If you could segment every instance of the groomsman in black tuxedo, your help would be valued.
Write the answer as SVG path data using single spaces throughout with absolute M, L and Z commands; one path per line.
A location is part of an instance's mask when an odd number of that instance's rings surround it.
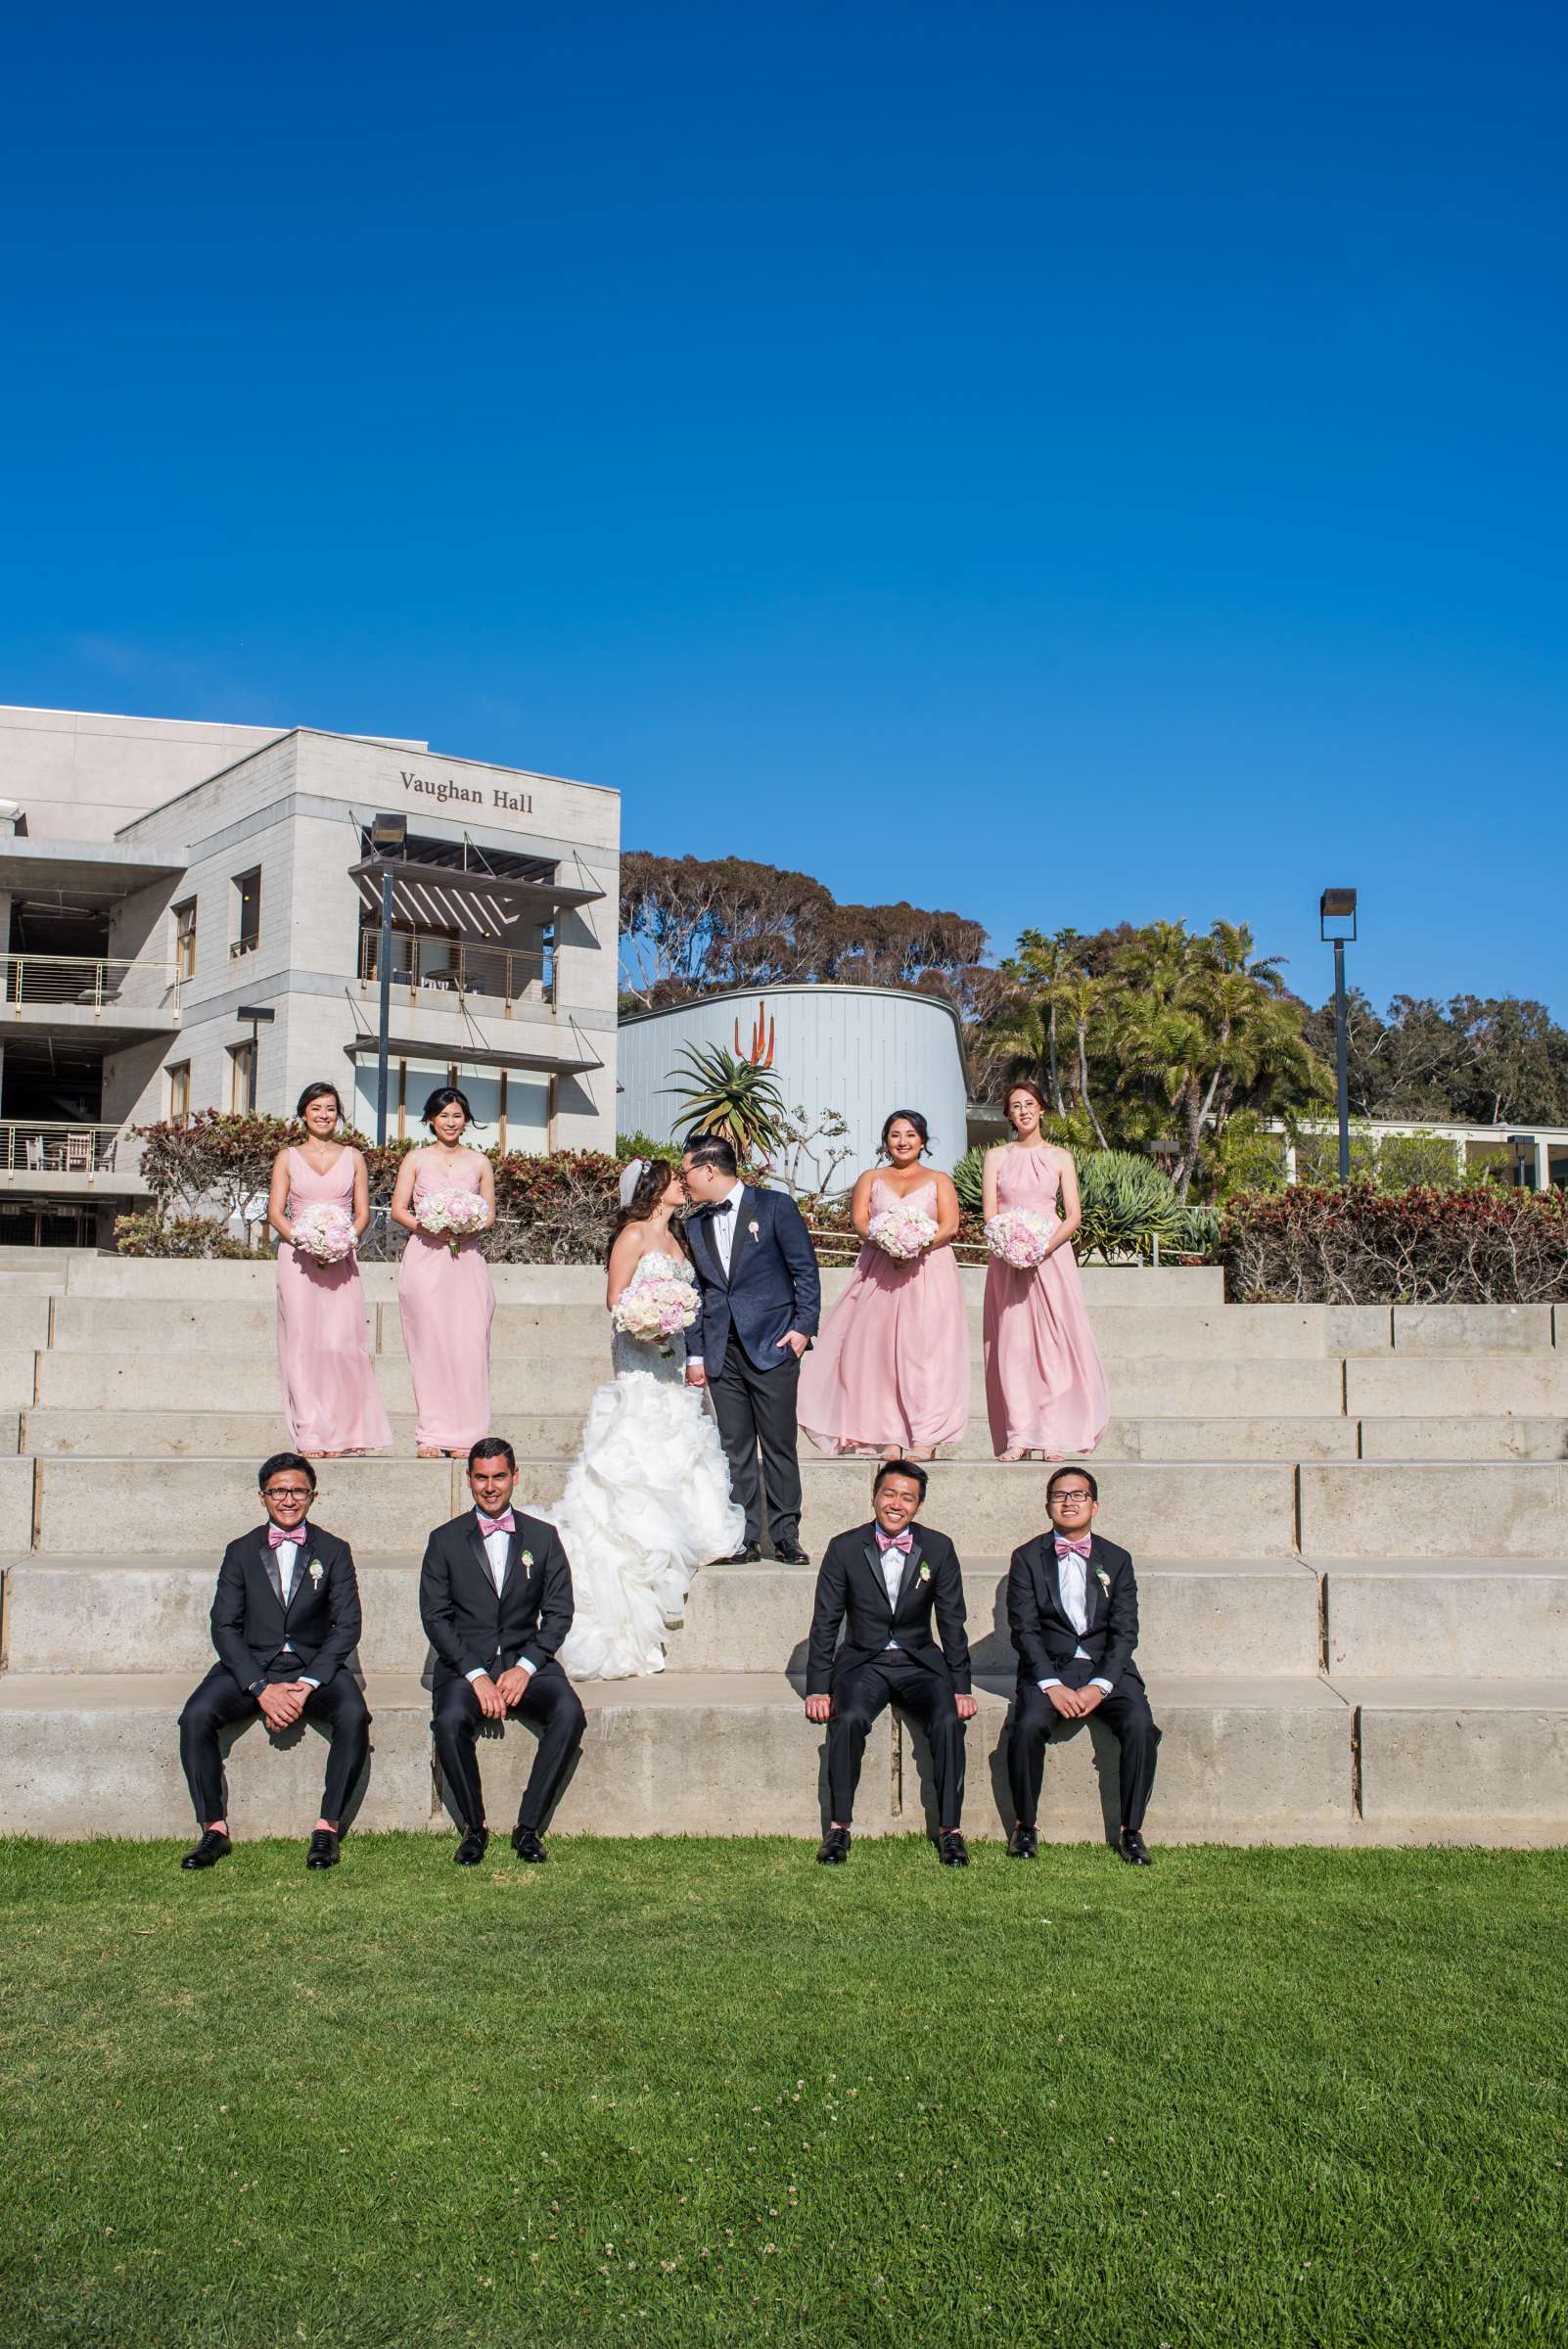
M 964 1725 L 978 1710 L 972 1694 L 961 1566 L 949 1538 L 915 1522 L 927 1490 L 927 1473 L 914 1461 L 896 1459 L 879 1464 L 873 1483 L 873 1521 L 832 1539 L 819 1569 L 807 1652 L 807 1718 L 827 1725 L 831 1824 L 817 1856 L 821 1865 L 842 1865 L 849 1857 L 853 1798 L 870 1726 L 891 1701 L 921 1723 L 930 1744 L 938 1802 L 940 1859 L 945 1865 L 965 1866 L 969 1862 L 960 1827 L 964 1783 Z M 933 1610 L 940 1630 L 940 1650 L 933 1636 Z M 841 1626 L 846 1626 L 844 1644 L 834 1656 Z
M 574 1599 L 569 1561 L 553 1527 L 511 1506 L 517 1473 L 514 1450 L 503 1440 L 488 1437 L 473 1445 L 467 1471 L 475 1507 L 432 1532 L 423 1561 L 419 1596 L 421 1619 L 437 1656 L 433 1701 L 433 1735 L 443 1775 L 461 1817 L 464 1832 L 454 1857 L 459 1865 L 479 1865 L 489 1840 L 475 1746 L 480 1720 L 529 1719 L 540 1727 L 537 1748 L 511 1841 L 520 1859 L 536 1865 L 548 1858 L 539 1833 L 584 1732 L 584 1710 L 555 1656 L 573 1622 Z
M 1086 1469 L 1065 1465 L 1056 1469 L 1046 1487 L 1051 1532 L 1024 1544 L 1013 1553 L 1007 1588 L 1008 1621 L 1021 1668 L 1008 1742 L 1008 1771 L 1017 1822 L 1009 1847 L 1010 1857 L 1030 1861 L 1038 1857 L 1038 1816 L 1046 1741 L 1060 1727 L 1098 1714 L 1120 1741 L 1120 1853 L 1130 1865 L 1151 1865 L 1141 1832 L 1160 1736 L 1133 1655 L 1138 1630 L 1136 1583 L 1130 1555 L 1092 1531 L 1098 1508 L 1097 1483 Z
M 226 1725 L 259 1716 L 272 1732 L 284 1731 L 303 1718 L 326 1726 L 330 1741 L 322 1808 L 307 1847 L 306 1865 L 316 1870 L 337 1865 L 344 1807 L 368 1759 L 370 1718 L 361 1689 L 346 1667 L 361 1634 L 361 1608 L 352 1554 L 348 1544 L 307 1521 L 317 1485 L 313 1465 L 299 1453 L 282 1452 L 263 1462 L 257 1480 L 267 1521 L 228 1544 L 220 1567 L 209 1626 L 219 1660 L 187 1702 L 179 1721 L 181 1760 L 203 1833 L 180 1864 L 187 1870 L 208 1868 L 232 1850 L 225 1813 L 219 1732 Z

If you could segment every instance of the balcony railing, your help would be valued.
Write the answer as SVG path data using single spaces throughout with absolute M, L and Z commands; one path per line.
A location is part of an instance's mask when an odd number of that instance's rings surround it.
M 390 968 L 392 985 L 414 995 L 423 992 L 462 1000 L 506 1017 L 517 1003 L 554 1004 L 554 959 L 545 953 L 476 944 L 436 936 L 398 932 L 392 935 Z M 380 982 L 381 933 L 367 928 L 360 933 L 359 976 L 363 992 Z
M 105 1011 L 165 1012 L 178 1019 L 181 982 L 172 964 L 25 953 L 0 955 L 0 1005 L 15 1013 L 30 1008 L 67 1007 Z
M 138 1159 L 134 1143 L 118 1127 L 84 1123 L 9 1121 L 0 1123 L 0 1170 L 10 1174 L 66 1174 L 133 1171 Z

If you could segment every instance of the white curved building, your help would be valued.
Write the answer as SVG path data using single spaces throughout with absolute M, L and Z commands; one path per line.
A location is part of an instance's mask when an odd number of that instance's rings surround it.
M 883 1120 L 895 1109 L 918 1109 L 930 1124 L 931 1163 L 949 1171 L 966 1148 L 966 1080 L 958 1014 L 936 995 L 900 989 L 807 983 L 715 992 L 654 1012 L 623 1016 L 619 1029 L 617 1131 L 675 1138 L 687 1129 L 678 1108 L 683 1048 L 717 1044 L 744 1057 L 755 1057 L 772 1047 L 771 1073 L 789 1110 L 802 1109 L 809 1126 L 833 1110 L 845 1117 L 849 1131 L 832 1149 L 848 1152 L 831 1180 L 834 1191 L 847 1188 L 859 1169 L 875 1160 Z M 809 1161 L 802 1171 L 803 1187 L 813 1187 L 827 1171 L 823 1146 L 818 1144 L 814 1171 Z

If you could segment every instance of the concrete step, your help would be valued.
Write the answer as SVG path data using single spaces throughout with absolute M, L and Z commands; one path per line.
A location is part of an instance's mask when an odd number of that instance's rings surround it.
M 1106 1358 L 1293 1361 L 1389 1346 L 1390 1317 L 1387 1309 L 1271 1306 L 1143 1306 L 1109 1303 L 1091 1308 L 1097 1341 Z M 48 1342 L 58 1351 L 222 1350 L 227 1355 L 275 1349 L 274 1299 L 263 1293 L 245 1303 L 221 1299 L 63 1297 L 23 1301 L 50 1315 Z M 491 1357 L 605 1353 L 606 1315 L 595 1304 L 499 1304 L 491 1327 Z M 389 1355 L 402 1352 L 401 1320 L 394 1302 L 369 1305 L 373 1345 Z M 971 1301 L 971 1323 L 978 1334 L 978 1305 Z
M 289 1441 L 281 1407 L 259 1411 L 78 1410 L 38 1406 L 0 1421 L 0 1451 L 19 1450 L 43 1457 L 238 1457 L 257 1461 Z M 1239 1460 L 1353 1459 L 1358 1456 L 1358 1422 L 1326 1415 L 1314 1418 L 1116 1418 L 1110 1424 L 1095 1455 L 1097 1459 Z M 522 1458 L 570 1459 L 576 1452 L 582 1427 L 581 1413 L 508 1415 L 504 1432 Z M 941 1459 L 990 1460 L 993 1454 L 984 1418 L 972 1421 L 961 1442 L 942 1449 Z M 392 1412 L 393 1454 L 414 1451 L 414 1414 Z M 1542 1439 L 1533 1451 L 1499 1445 L 1496 1456 L 1555 1457 L 1560 1450 Z M 1560 1424 L 1501 1421 L 1500 1429 Z M 1453 1422 L 1456 1446 L 1473 1423 Z M 1434 1456 L 1464 1456 L 1459 1450 Z
M 46 1554 L 79 1554 L 86 1528 L 101 1529 L 121 1555 L 171 1553 L 221 1544 L 255 1514 L 254 1461 L 236 1459 L 49 1459 L 0 1461 L 0 1470 L 28 1469 L 35 1476 L 33 1547 Z M 1107 1462 L 1100 1483 L 1105 1524 L 1137 1554 L 1288 1557 L 1296 1553 L 1295 1470 L 1288 1462 Z M 392 1549 L 467 1503 L 460 1463 L 370 1457 L 320 1462 L 320 1519 L 368 1552 Z M 1005 1554 L 1045 1522 L 1044 1496 L 1049 1470 L 1044 1464 L 978 1462 L 939 1464 L 931 1513 L 934 1523 L 952 1528 L 972 1554 Z M 806 1458 L 803 1539 L 814 1555 L 841 1527 L 864 1521 L 872 1464 Z M 526 1462 L 520 1481 L 523 1504 L 553 1504 L 565 1481 L 565 1464 Z M 1556 1471 L 1518 1466 L 1489 1473 L 1523 1478 Z M 1337 1554 L 1356 1554 L 1356 1543 L 1341 1539 Z M 28 1547 L 13 1536 L 6 1547 Z
M 208 1622 L 216 1564 L 209 1553 L 139 1562 L 96 1557 L 23 1558 L 5 1570 L 6 1663 L 9 1670 L 29 1674 L 182 1671 L 197 1675 L 212 1661 Z M 1199 1564 L 1145 1558 L 1138 1567 L 1142 1648 L 1176 1676 L 1221 1671 L 1262 1677 L 1312 1678 L 1320 1662 L 1319 1585 L 1312 1570 L 1291 1561 L 1214 1560 Z M 768 1562 L 760 1566 L 705 1566 L 693 1580 L 684 1622 L 669 1633 L 669 1670 L 690 1675 L 804 1670 L 816 1572 Z M 362 1555 L 358 1561 L 364 1623 L 359 1658 L 366 1671 L 419 1674 L 428 1661 L 417 1606 L 418 1555 Z M 1005 1618 L 1005 1558 L 973 1561 L 964 1572 L 971 1649 L 976 1672 L 1006 1675 L 1017 1669 Z
M 1303 1464 L 1297 1469 L 1301 1553 L 1314 1560 L 1388 1558 L 1556 1558 L 1568 1553 L 1568 1468 L 1560 1462 L 1363 1462 Z
M 1360 1429 L 1360 1456 L 1366 1459 L 1415 1461 L 1561 1460 L 1568 1456 L 1568 1417 L 1483 1416 L 1479 1411 L 1466 1417 L 1399 1417 L 1346 1422 Z
M 1122 1418 L 1339 1417 L 1343 1411 L 1344 1369 L 1340 1361 L 1111 1360 L 1107 1364 L 1113 1406 Z M 211 1407 L 214 1396 L 212 1353 L 98 1350 L 17 1356 L 11 1392 L 0 1382 L 0 1409 L 35 1403 L 72 1413 L 129 1409 L 199 1413 Z M 607 1351 L 593 1356 L 496 1358 L 491 1366 L 492 1418 L 505 1430 L 512 1416 L 550 1410 L 582 1417 L 595 1388 L 611 1374 Z M 281 1401 L 275 1353 L 254 1348 L 223 1358 L 221 1395 L 226 1409 L 272 1414 Z M 376 1377 L 387 1407 L 394 1415 L 413 1412 L 413 1388 L 406 1359 L 398 1354 L 375 1357 Z M 984 1381 L 977 1357 L 971 1383 L 971 1420 L 983 1430 L 986 1419 Z M 9 1359 L 0 1355 L 0 1381 Z
M 813 1840 L 823 1827 L 824 1730 L 806 1721 L 799 1691 L 781 1675 L 665 1675 L 644 1681 L 582 1686 L 589 1723 L 578 1767 L 564 1792 L 552 1826 L 556 1833 L 785 1833 Z M 1155 1841 L 1350 1842 L 1360 1840 L 1354 1818 L 1351 1712 L 1320 1681 L 1151 1678 L 1151 1696 L 1164 1736 L 1150 1830 Z M 177 1761 L 176 1718 L 193 1681 L 183 1674 L 77 1678 L 8 1676 L 0 1681 L 0 1834 L 186 1836 L 193 1822 Z M 374 1718 L 372 1758 L 356 1825 L 450 1830 L 432 1770 L 428 1696 L 409 1678 L 371 1676 L 366 1690 Z M 318 1804 L 324 1743 L 308 1727 L 273 1740 L 254 1723 L 237 1737 L 228 1759 L 230 1819 L 238 1836 L 307 1833 Z M 1103 1726 L 1085 1725 L 1048 1753 L 1041 1826 L 1055 1840 L 1102 1838 L 1116 1819 L 1117 1748 Z M 921 1830 L 926 1777 L 920 1745 L 890 1713 L 879 1722 L 866 1751 L 855 1824 L 861 1834 Z M 966 1831 L 977 1837 L 1004 1835 L 1010 1823 L 1001 1752 L 1006 1701 L 999 1687 L 987 1690 L 968 1735 Z M 511 1819 L 533 1749 L 526 1728 L 484 1735 L 480 1750 L 492 1823 Z M 486 1865 L 514 1865 L 502 1836 Z
M 1345 1364 L 1345 1405 L 1352 1416 L 1374 1419 L 1400 1416 L 1447 1418 L 1471 1414 L 1568 1417 L 1568 1349 L 1551 1352 L 1523 1356 L 1387 1357 L 1381 1359 L 1348 1359 Z
M 1376 1559 L 1320 1561 L 1328 1672 L 1332 1678 L 1401 1680 L 1436 1675 L 1485 1682 L 1568 1679 L 1568 1554 L 1554 1558 Z
M 1362 1840 L 1380 1844 L 1462 1843 L 1545 1847 L 1568 1842 L 1568 1680 L 1545 1678 L 1511 1682 L 1473 1679 L 1348 1679 L 1336 1684 L 1355 1710 Z

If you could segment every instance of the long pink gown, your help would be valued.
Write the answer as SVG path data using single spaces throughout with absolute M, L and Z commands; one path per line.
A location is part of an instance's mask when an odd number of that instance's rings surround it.
M 350 1452 L 387 1449 L 392 1438 L 374 1376 L 369 1350 L 363 1290 L 356 1256 L 326 1267 L 286 1241 L 279 1246 L 277 1264 L 278 1353 L 286 1414 L 294 1446 L 302 1452 Z M 288 1211 L 289 1220 L 307 1205 L 334 1204 L 352 1214 L 356 1152 L 345 1147 L 327 1174 L 318 1174 L 300 1151 L 290 1147 Z
M 1038 1270 L 1017 1270 L 993 1259 L 988 1267 L 983 1323 L 987 1404 L 993 1451 L 1038 1450 L 1054 1456 L 1093 1451 L 1111 1415 L 1104 1370 L 1084 1301 L 1078 1267 L 1070 1245 L 1057 1249 Z M 1061 1153 L 1052 1149 L 1007 1147 L 1002 1150 L 997 1180 L 997 1210 L 1030 1210 L 1056 1222 Z
M 813 1347 L 802 1360 L 797 1405 L 799 1425 L 824 1450 L 843 1444 L 928 1448 L 960 1440 L 969 1418 L 971 1368 L 967 1318 L 959 1268 L 949 1246 L 902 1264 L 867 1243 Z M 937 1190 L 934 1181 L 911 1192 L 904 1203 L 937 1219 Z M 897 1192 L 878 1175 L 872 1186 L 871 1213 L 899 1204 Z
M 487 1264 L 476 1237 L 460 1240 L 455 1257 L 446 1238 L 411 1232 L 399 1263 L 398 1295 L 402 1329 L 416 1395 L 416 1446 L 466 1453 L 473 1443 L 490 1433 L 489 1348 L 494 1297 Z M 457 1190 L 480 1191 L 481 1155 L 469 1150 L 446 1172 L 435 1160 L 423 1159 L 416 1170 L 413 1196 L 415 1207 L 426 1196 Z

